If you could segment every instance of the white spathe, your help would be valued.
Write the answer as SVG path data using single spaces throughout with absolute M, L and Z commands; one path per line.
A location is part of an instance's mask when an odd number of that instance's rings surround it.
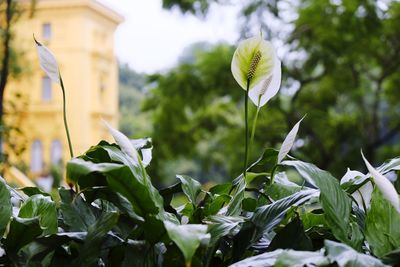
M 241 41 L 239 44 L 233 56 L 231 64 L 231 70 L 234 77 L 238 84 L 245 90 L 247 90 L 247 81 L 250 73 L 252 73 L 249 86 L 250 90 L 261 81 L 269 77 L 272 73 L 277 59 L 275 50 L 270 42 L 263 40 L 261 36 L 257 36 Z M 253 64 L 256 57 L 258 57 L 257 64 Z
M 352 194 L 353 197 L 356 201 L 359 207 L 363 210 L 364 210 L 364 203 L 366 207 L 368 209 L 369 209 L 373 190 L 373 186 L 371 182 L 369 181 L 368 181 Z M 341 179 L 339 184 L 343 184 L 351 181 L 357 179 L 355 178 L 359 177 L 363 180 L 366 176 L 366 175 L 358 171 L 351 170 L 348 168 L 346 173 Z
M 395 188 L 391 182 L 384 176 L 377 171 L 368 161 L 364 156 L 362 152 L 361 153 L 362 157 L 373 180 L 378 189 L 380 190 L 384 198 L 389 201 L 396 210 L 400 213 L 400 199 Z
M 268 77 L 260 82 L 256 85 L 255 85 L 253 89 L 249 91 L 249 97 L 254 104 L 258 107 L 262 107 L 272 98 L 277 94 L 280 88 L 281 82 L 281 61 L 276 57 L 273 70 L 271 76 Z
M 278 154 L 278 159 L 277 163 L 280 164 L 282 161 L 287 155 L 291 149 L 293 145 L 301 122 L 305 117 L 304 115 L 303 118 L 302 118 L 296 123 L 288 134 L 283 142 Z
M 36 45 L 38 52 L 40 65 L 41 67 L 50 79 L 54 82 L 60 84 L 60 74 L 58 65 L 57 61 L 55 57 L 49 49 L 35 39 Z

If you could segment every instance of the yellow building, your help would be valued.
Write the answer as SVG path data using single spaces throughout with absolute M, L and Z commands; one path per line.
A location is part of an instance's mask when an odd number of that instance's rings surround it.
M 20 51 L 24 52 L 24 66 L 28 71 L 23 76 L 7 85 L 6 92 L 6 101 L 20 101 L 14 97 L 19 92 L 28 103 L 23 109 L 6 116 L 6 121 L 14 121 L 13 117 L 19 116 L 21 122 L 20 126 L 24 137 L 20 141 L 26 143 L 26 150 L 19 156 L 12 156 L 12 149 L 6 145 L 6 151 L 11 153 L 11 162 L 22 161 L 27 167 L 27 172 L 30 177 L 36 177 L 46 175 L 51 165 L 56 164 L 61 160 L 65 163 L 70 157 L 63 121 L 62 104 L 62 92 L 58 85 L 50 82 L 50 80 L 40 68 L 37 52 L 32 36 L 33 35 L 53 52 L 57 59 L 66 89 L 67 107 L 67 114 L 73 148 L 75 155 L 79 155 L 98 142 L 103 139 L 110 140 L 109 134 L 101 123 L 101 117 L 116 127 L 118 116 L 118 86 L 117 63 L 114 53 L 114 32 L 118 24 L 122 22 L 121 16 L 94 0 L 38 0 L 33 17 L 29 17 L 29 12 L 25 12 L 14 27 L 15 43 Z M 28 9 L 31 1 L 19 1 L 22 7 Z

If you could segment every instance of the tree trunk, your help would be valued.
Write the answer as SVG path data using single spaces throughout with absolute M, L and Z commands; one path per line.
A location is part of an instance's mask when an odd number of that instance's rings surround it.
M 12 0 L 6 0 L 6 13 L 4 33 L 3 40 L 3 57 L 1 65 L 0 76 L 0 122 L 2 127 L 4 127 L 4 117 L 3 119 L 4 111 L 4 103 L 3 105 L 5 88 L 7 83 L 9 73 L 10 49 L 11 31 L 12 9 Z M 1 160 L 3 157 L 2 141 L 3 139 L 3 131 L 0 135 L 0 154 Z

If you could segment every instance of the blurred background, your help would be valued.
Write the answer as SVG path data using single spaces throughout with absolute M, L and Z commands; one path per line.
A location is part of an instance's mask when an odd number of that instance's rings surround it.
M 307 114 L 300 128 L 297 140 L 291 154 L 331 172 L 339 179 L 348 168 L 363 170 L 360 152 L 361 148 L 369 160 L 376 164 L 400 154 L 400 2 L 387 0 L 166 0 L 141 1 L 49 0 L 22 1 L 2 0 L 0 4 L 1 16 L 0 93 L 4 171 L 18 183 L 22 174 L 46 181 L 62 176 L 61 166 L 69 159 L 60 112 L 60 89 L 55 85 L 50 85 L 39 69 L 32 41 L 32 30 L 57 56 L 66 85 L 74 147 L 80 154 L 101 140 L 110 138 L 99 122 L 99 118 L 105 118 L 131 138 L 151 137 L 153 141 L 153 159 L 148 171 L 158 187 L 174 182 L 175 174 L 187 174 L 201 181 L 230 181 L 241 172 L 244 149 L 244 134 L 243 91 L 235 82 L 230 71 L 231 58 L 239 41 L 260 33 L 274 45 L 282 62 L 283 75 L 280 93 L 262 108 L 250 157 L 254 161 L 266 147 L 279 148 L 286 134 L 300 118 Z M 250 112 L 252 119 L 256 108 L 252 106 Z

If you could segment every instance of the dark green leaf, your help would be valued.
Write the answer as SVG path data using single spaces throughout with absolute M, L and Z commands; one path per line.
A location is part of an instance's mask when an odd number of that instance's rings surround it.
M 318 196 L 318 191 L 313 189 L 306 190 L 300 191 L 290 196 L 277 201 L 271 204 L 260 207 L 256 209 L 251 219 L 256 228 L 256 233 L 254 239 L 255 242 L 262 236 L 264 232 L 268 232 L 272 230 L 283 218 L 284 214 L 293 206 L 297 206 L 302 204 L 308 200 L 313 197 Z
M 230 183 L 227 183 L 223 184 L 218 184 L 214 186 L 209 189 L 209 192 L 214 195 L 217 194 L 221 195 L 224 194 L 229 194 L 231 187 L 232 189 L 232 184 Z
M 26 200 L 21 207 L 19 213 L 19 218 L 39 218 L 39 222 L 40 226 L 43 231 L 43 235 L 53 234 L 57 232 L 58 228 L 57 217 L 56 205 L 49 196 L 37 195 L 33 195 Z
M 244 218 L 240 217 L 231 217 L 220 215 L 215 215 L 207 218 L 207 220 L 211 223 L 209 226 L 209 232 L 211 235 L 210 246 L 216 244 L 221 237 L 228 236 L 232 236 L 236 234 L 239 230 L 239 228 L 240 224 L 244 222 Z
M 293 267 L 316 266 L 330 266 L 328 260 L 321 251 L 314 252 L 287 250 L 289 251 L 284 251 L 280 254 L 278 256 L 274 265 L 274 267 L 289 267 L 287 266 Z
M 43 232 L 40 226 L 38 217 L 30 218 L 20 218 L 16 217 L 11 221 L 10 226 L 9 233 L 5 241 L 4 240 L 5 249 L 8 255 L 15 258 L 18 252 L 22 247 L 31 242 Z
M 170 186 L 159 190 L 160 195 L 163 197 L 164 201 L 164 207 L 169 206 L 173 198 L 173 196 L 175 193 L 179 193 L 183 191 L 182 190 L 181 182 L 180 182 Z
M 196 204 L 196 199 L 201 190 L 201 184 L 197 181 L 188 176 L 182 175 L 178 175 L 175 177 L 181 181 L 181 183 L 182 189 L 185 195 L 187 196 L 191 203 Z
M 129 200 L 135 213 L 142 217 L 147 213 L 156 214 L 163 210 L 163 201 L 161 196 L 151 183 L 149 178 L 143 169 L 130 166 L 113 163 L 93 163 L 79 158 L 75 158 L 68 163 L 67 168 L 71 176 L 79 177 L 76 180 L 82 179 L 89 174 L 95 172 L 99 172 L 106 176 L 108 184 L 112 190 L 121 194 Z M 124 156 L 119 150 L 115 151 L 107 147 L 107 151 L 111 150 L 110 157 L 117 159 Z
M 248 266 L 257 267 L 270 267 L 275 265 L 276 259 L 283 251 L 284 250 L 279 249 L 272 252 L 269 252 L 261 254 L 256 256 L 250 257 L 241 261 L 235 263 L 235 264 L 229 266 L 232 267 L 250 267 Z
M 88 188 L 84 191 L 85 199 L 89 204 L 97 199 L 101 199 L 103 201 L 107 201 L 111 203 L 117 207 L 121 213 L 126 213 L 132 220 L 140 222 L 144 222 L 144 218 L 141 217 L 134 212 L 132 206 L 128 200 L 122 195 L 111 190 L 107 187 L 91 187 L 93 188 Z
M 268 251 L 272 251 L 280 248 L 283 249 L 287 249 L 300 250 L 309 251 L 313 249 L 312 243 L 309 237 L 305 234 L 303 225 L 301 221 L 298 217 L 294 217 L 296 218 L 288 224 L 281 230 L 277 233 L 273 239 L 268 247 Z
M 367 213 L 365 224 L 366 224 L 365 236 L 374 254 L 379 257 L 382 257 L 393 250 L 400 249 L 400 215 L 392 205 L 384 198 L 379 190 L 375 188 L 372 195 L 371 205 L 370 209 Z
M 350 247 L 344 244 L 339 243 L 328 240 L 326 240 L 325 243 L 326 254 L 329 259 L 331 263 L 337 263 L 338 266 L 366 267 L 384 267 L 388 265 L 385 265 L 379 260 L 371 256 L 359 253 Z
M 289 196 L 301 190 L 303 188 L 302 187 L 290 181 L 287 177 L 285 173 L 281 172 L 274 175 L 274 182 L 266 187 L 265 194 L 269 196 L 274 200 L 278 200 L 285 197 Z
M 236 178 L 232 183 L 236 190 L 228 206 L 228 210 L 226 214 L 228 216 L 235 216 L 240 214 L 243 198 L 244 200 L 244 194 L 247 183 L 242 174 Z M 266 149 L 261 156 L 261 157 L 256 160 L 247 170 L 250 172 L 261 172 L 263 173 L 272 171 L 272 169 L 276 167 L 278 154 L 278 151 L 271 149 Z
M 89 227 L 82 249 L 80 251 L 78 261 L 79 266 L 89 266 L 96 262 L 99 258 L 101 245 L 106 235 L 113 227 L 117 223 L 119 214 L 112 212 L 107 213 L 103 213 L 99 219 L 95 223 Z
M 226 213 L 227 216 L 235 216 L 240 214 L 245 191 L 246 186 L 246 182 L 242 175 L 241 175 L 233 181 L 236 190 L 231 200 L 228 205 L 228 209 Z
M 250 198 L 244 198 L 242 204 L 242 209 L 245 211 L 253 212 L 256 208 L 257 204 L 257 200 L 253 198 L 249 197 Z
M 85 232 L 67 232 L 65 233 L 59 233 L 42 237 L 39 237 L 22 248 L 20 254 L 23 254 L 23 257 L 27 259 L 27 261 L 30 264 L 35 261 L 42 261 L 46 256 L 50 254 L 59 247 L 73 240 L 81 243 L 85 240 L 87 233 Z
M 164 224 L 169 236 L 175 243 L 180 249 L 184 256 L 187 265 L 191 263 L 192 258 L 198 247 L 202 244 L 206 245 L 209 243 L 210 235 L 211 234 L 207 234 L 207 226 L 205 225 L 194 224 L 182 225 L 177 225 L 173 223 L 166 221 Z
M 37 187 L 25 187 L 17 189 L 20 190 L 26 195 L 30 197 L 31 196 L 38 194 L 45 196 L 50 196 L 50 194 L 49 194 L 45 192 L 44 192 Z
M 351 241 L 348 236 L 349 232 L 349 228 L 351 207 L 351 200 L 341 188 L 337 179 L 335 178 L 329 173 L 320 169 L 312 164 L 294 160 L 290 161 L 285 161 L 281 164 L 295 167 L 302 177 L 309 183 L 319 188 L 320 190 L 320 199 L 322 207 L 323 208 L 326 220 L 336 238 L 346 243 L 351 245 Z
M 124 264 L 120 265 L 118 261 L 114 266 L 121 266 L 126 267 L 135 266 L 155 266 L 156 259 L 151 256 L 154 255 L 154 248 L 149 247 L 149 245 L 144 241 L 136 241 L 130 240 L 127 245 L 123 246 L 123 263 Z
M 233 254 L 234 260 L 239 260 L 243 254 L 251 245 L 255 244 L 265 235 L 272 231 L 275 226 L 280 223 L 286 213 L 291 207 L 300 205 L 307 201 L 311 198 L 318 195 L 318 191 L 313 189 L 301 191 L 268 205 L 262 206 L 257 208 L 249 221 L 244 223 L 239 233 L 234 237 Z
M 229 202 L 231 200 L 231 196 L 227 195 L 228 194 L 218 195 L 219 194 L 215 195 L 206 201 L 205 206 L 204 204 L 204 209 L 203 213 L 205 217 L 206 216 L 214 215 L 223 207 L 225 203 Z
M 0 177 L 0 237 L 2 237 L 9 222 L 11 218 L 12 212 L 11 195 L 3 178 Z
M 93 211 L 93 207 L 92 207 L 85 202 L 80 195 L 76 195 L 75 191 L 62 188 L 59 191 L 61 201 L 60 208 L 63 221 L 69 231 L 74 232 L 82 232 L 88 230 L 89 226 L 93 225 L 96 221 L 96 217 Z
M 394 266 L 400 262 L 400 249 L 398 249 L 393 251 L 392 251 L 384 256 L 382 259 L 385 262 L 383 263 L 389 264 L 393 266 Z
M 237 262 L 229 267 L 246 267 L 250 266 L 255 267 L 292 267 L 315 266 L 328 266 L 329 264 L 328 260 L 324 256 L 322 252 L 318 251 L 316 252 L 302 251 L 286 250 L 278 249 L 271 252 L 267 252 L 256 256 L 250 257 L 244 260 Z
M 276 149 L 267 148 L 259 158 L 252 164 L 250 166 L 248 169 L 249 172 L 258 173 L 266 173 L 264 172 L 270 173 L 275 167 L 277 163 L 279 151 L 275 150 Z

